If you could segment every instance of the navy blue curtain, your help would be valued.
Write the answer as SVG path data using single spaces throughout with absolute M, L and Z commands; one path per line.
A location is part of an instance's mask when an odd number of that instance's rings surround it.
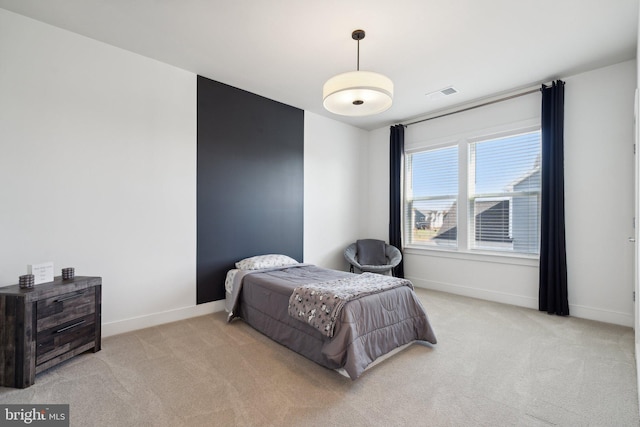
M 390 132 L 390 189 L 389 216 L 390 220 L 389 225 L 389 244 L 394 246 L 402 252 L 402 223 L 401 210 L 402 202 L 402 161 L 404 154 L 404 125 L 396 125 L 391 127 Z M 404 278 L 403 261 L 401 261 L 399 265 L 393 269 L 393 275 L 396 277 Z
M 542 114 L 541 121 L 542 143 L 541 182 L 541 223 L 540 256 L 539 298 L 539 310 L 563 316 L 569 315 L 566 256 L 564 192 L 564 162 L 563 139 L 564 115 L 564 82 L 559 80 L 554 82 L 551 87 L 542 85 Z

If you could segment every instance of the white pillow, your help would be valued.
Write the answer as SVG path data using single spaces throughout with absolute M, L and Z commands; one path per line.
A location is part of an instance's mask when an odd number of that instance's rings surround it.
M 235 264 L 237 269 L 244 270 L 253 270 L 280 267 L 296 264 L 299 263 L 294 259 L 285 255 L 277 254 L 269 254 L 267 255 L 261 255 L 243 259 Z

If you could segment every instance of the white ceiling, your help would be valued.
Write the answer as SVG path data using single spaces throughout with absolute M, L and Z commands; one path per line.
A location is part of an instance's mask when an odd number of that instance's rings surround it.
M 1 0 L 0 7 L 181 68 L 218 81 L 303 109 L 368 129 L 383 127 L 456 105 L 635 58 L 639 0 L 269 0 Z M 364 118 L 347 118 L 326 112 L 322 106 L 322 85 L 330 76 L 356 69 L 356 44 L 350 33 L 359 28 L 366 30 L 366 38 L 360 42 L 360 69 L 379 72 L 391 78 L 395 85 L 394 105 L 384 113 Z M 439 100 L 433 100 L 424 95 L 452 85 L 460 92 Z

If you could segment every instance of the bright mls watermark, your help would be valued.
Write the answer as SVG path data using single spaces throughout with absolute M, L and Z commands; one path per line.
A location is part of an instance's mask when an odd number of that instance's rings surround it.
M 10 404 L 8 405 L 0 405 L 0 426 L 23 426 L 62 427 L 69 427 L 69 404 L 33 405 Z

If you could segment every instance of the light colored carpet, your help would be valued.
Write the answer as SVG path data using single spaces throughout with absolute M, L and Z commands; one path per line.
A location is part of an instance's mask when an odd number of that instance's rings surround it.
M 35 386 L 22 390 L 0 388 L 0 400 L 4 403 L 70 403 L 71 426 L 394 426 L 640 426 L 632 329 L 573 318 L 554 317 L 537 311 L 418 289 L 440 342 L 434 347 L 416 344 L 375 366 L 355 381 L 321 367 L 266 338 L 241 321 L 226 325 L 223 312 L 103 339 L 102 352 L 87 353 L 37 376 Z

